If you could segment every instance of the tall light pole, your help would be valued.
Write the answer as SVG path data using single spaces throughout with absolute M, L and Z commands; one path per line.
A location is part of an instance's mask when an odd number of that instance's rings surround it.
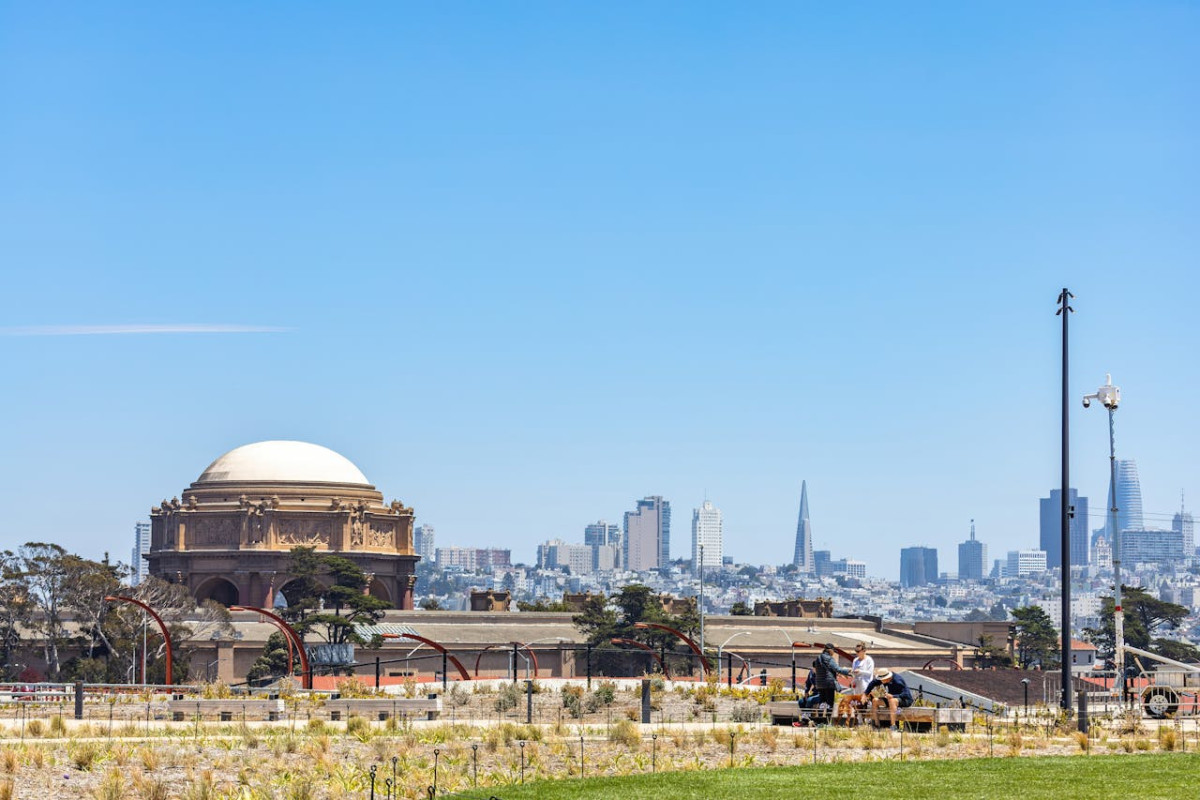
M 1055 313 L 1062 316 L 1062 335 L 1061 484 L 1060 508 L 1061 514 L 1060 542 L 1062 643 L 1061 650 L 1061 707 L 1069 713 L 1071 706 L 1071 661 L 1070 610 L 1071 568 L 1070 549 L 1069 470 L 1069 391 L 1068 368 L 1068 319 L 1073 310 L 1068 303 L 1072 295 L 1065 286 L 1057 299 L 1061 307 Z
M 1088 408 L 1092 399 L 1098 400 L 1108 410 L 1109 420 L 1110 466 L 1110 507 L 1112 538 L 1111 544 L 1114 576 L 1114 659 L 1118 679 L 1114 682 L 1114 688 L 1119 685 L 1122 701 L 1124 696 L 1125 675 L 1124 670 L 1124 634 L 1122 600 L 1120 537 L 1116 491 L 1115 448 L 1115 429 L 1114 422 L 1115 412 L 1120 402 L 1120 389 L 1112 384 L 1111 374 L 1106 374 L 1106 383 L 1094 393 L 1083 398 L 1083 407 Z
M 704 600 L 704 544 L 699 544 L 699 577 L 700 581 L 699 602 L 699 621 L 700 625 L 699 638 L 700 651 L 704 651 L 705 641 L 705 623 Z

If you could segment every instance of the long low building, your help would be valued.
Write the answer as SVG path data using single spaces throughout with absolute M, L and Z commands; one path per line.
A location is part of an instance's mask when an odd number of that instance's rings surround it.
M 589 672 L 586 641 L 568 613 L 506 612 L 389 611 L 378 625 L 363 629 L 363 633 L 402 637 L 386 639 L 381 648 L 355 647 L 353 673 L 373 682 L 377 658 L 382 679 L 395 681 L 404 678 L 431 679 L 442 671 L 442 654 L 410 635 L 439 644 L 473 677 L 492 678 L 511 675 L 515 655 L 519 677 L 533 676 L 535 659 L 537 677 L 583 677 Z M 762 674 L 790 681 L 793 662 L 801 679 L 823 643 L 829 642 L 848 655 L 858 642 L 866 642 L 877 665 L 893 668 L 973 668 L 976 649 L 969 644 L 916 632 L 911 625 L 893 627 L 879 621 L 855 618 L 798 619 L 744 616 L 708 616 L 705 621 L 705 649 L 712 657 L 720 649 L 722 678 L 732 666 L 736 678 Z M 191 644 L 191 675 L 240 683 L 275 629 L 254 612 L 235 612 L 232 616 L 233 633 Z M 686 646 L 682 643 L 669 663 L 673 672 L 684 672 Z M 459 670 L 451 665 L 449 677 L 456 678 Z

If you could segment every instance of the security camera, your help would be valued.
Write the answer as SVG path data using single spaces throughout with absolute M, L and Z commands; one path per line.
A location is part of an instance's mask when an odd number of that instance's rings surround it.
M 1090 407 L 1090 398 L 1088 397 L 1084 397 L 1082 401 L 1084 409 Z

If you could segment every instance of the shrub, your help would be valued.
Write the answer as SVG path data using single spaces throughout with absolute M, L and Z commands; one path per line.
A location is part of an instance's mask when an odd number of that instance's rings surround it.
M 95 791 L 95 796 L 97 800 L 123 800 L 125 793 L 125 784 L 123 775 L 119 770 L 111 768 Z
M 515 708 L 520 700 L 523 693 L 517 684 L 505 684 L 499 691 L 494 702 L 494 707 L 496 711 L 503 712 Z
M 77 770 L 90 770 L 100 754 L 98 746 L 92 742 L 81 742 L 70 748 L 69 755 L 71 762 Z
M 758 722 L 762 717 L 762 709 L 756 704 L 742 702 L 735 705 L 731 713 L 731 718 L 734 722 L 743 723 Z
M 615 702 L 616 692 L 616 684 L 610 681 L 601 681 L 594 693 L 600 705 L 607 706 Z
M 1177 741 L 1177 735 L 1174 729 L 1166 727 L 1159 727 L 1158 736 L 1160 749 L 1167 751 L 1172 751 L 1176 749 Z
M 369 722 L 366 718 L 356 715 L 352 715 L 347 719 L 346 726 L 346 733 L 349 735 L 361 735 L 364 733 L 369 733 L 370 727 Z
M 45 731 L 45 725 L 41 720 L 36 719 L 28 721 L 26 728 L 26 732 L 33 737 L 41 737 Z
M 630 750 L 635 750 L 639 749 L 642 743 L 642 737 L 637 725 L 631 721 L 623 719 L 614 724 L 610 729 L 608 735 L 608 741 L 626 745 Z
M 56 737 L 63 737 L 67 733 L 65 721 L 61 715 L 56 715 L 51 718 L 49 728 L 50 734 Z

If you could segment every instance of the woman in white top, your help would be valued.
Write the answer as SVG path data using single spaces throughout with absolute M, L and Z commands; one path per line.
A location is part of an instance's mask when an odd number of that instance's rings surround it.
M 853 682 L 853 694 L 864 694 L 868 683 L 874 678 L 875 667 L 872 657 L 867 654 L 867 644 L 860 642 L 855 647 L 855 656 L 853 660 L 851 669 Z

